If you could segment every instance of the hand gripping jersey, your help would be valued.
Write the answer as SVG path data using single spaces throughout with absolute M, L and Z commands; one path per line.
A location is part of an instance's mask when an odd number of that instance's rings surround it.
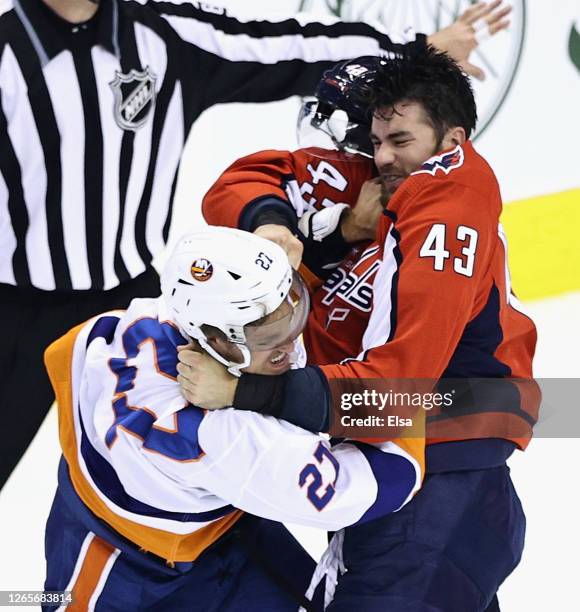
M 492 170 L 469 142 L 429 159 L 399 187 L 390 202 L 378 230 L 377 245 L 368 248 L 362 272 L 348 282 L 348 286 L 355 285 L 367 273 L 366 283 L 372 283 L 372 309 L 356 360 L 350 360 L 340 365 L 323 365 L 322 369 L 327 378 L 479 378 L 528 379 L 514 382 L 516 394 L 508 404 L 492 401 L 472 407 L 464 414 L 436 409 L 427 415 L 427 436 L 434 441 L 496 437 L 508 438 L 524 448 L 529 442 L 539 403 L 538 387 L 531 381 L 536 332 L 534 324 L 522 311 L 520 303 L 512 292 L 507 264 L 507 243 L 499 221 L 502 206 L 498 184 Z M 314 324 L 309 324 L 308 346 L 318 358 L 327 341 L 327 333 L 336 334 L 337 309 L 343 308 L 345 329 L 349 324 L 347 310 L 361 307 L 354 304 L 344 283 L 331 302 L 328 297 L 332 288 L 328 282 L 319 291 L 322 296 L 314 301 Z
M 244 510 L 277 521 L 288 521 L 333 530 L 396 510 L 408 501 L 419 487 L 423 472 L 423 441 L 420 437 L 372 446 L 345 442 L 333 447 L 325 439 L 274 418 L 232 409 L 208 412 L 186 403 L 176 380 L 177 346 L 188 342 L 169 319 L 162 300 L 135 299 L 127 311 L 109 312 L 77 327 L 48 347 L 45 359 L 58 402 L 60 441 L 75 492 L 92 512 L 135 545 L 171 561 L 191 561 L 232 526 Z

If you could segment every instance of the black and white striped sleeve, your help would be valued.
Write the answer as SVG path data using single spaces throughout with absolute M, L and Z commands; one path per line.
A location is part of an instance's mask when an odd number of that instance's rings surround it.
M 312 94 L 323 70 L 340 61 L 364 55 L 391 55 L 425 47 L 427 36 L 409 31 L 401 35 L 401 42 L 395 42 L 385 33 L 367 24 L 342 22 L 335 18 L 316 19 L 300 14 L 293 17 L 273 17 L 261 19 L 231 15 L 227 9 L 196 2 L 173 3 L 155 0 L 150 0 L 148 4 L 160 14 L 184 43 L 195 59 L 193 70 L 199 69 L 205 94 L 203 108 L 222 102 L 261 102 L 283 99 L 289 96 Z

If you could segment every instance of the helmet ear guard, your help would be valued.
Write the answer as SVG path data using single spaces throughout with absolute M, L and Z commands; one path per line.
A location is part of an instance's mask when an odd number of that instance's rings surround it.
M 369 133 L 370 125 L 355 123 L 351 122 L 346 111 L 339 108 L 333 108 L 313 100 L 308 100 L 303 104 L 298 118 L 297 129 L 297 138 L 301 148 L 320 149 L 320 157 L 331 160 L 335 157 L 342 159 L 346 153 L 350 161 L 362 161 L 373 157 Z M 312 155 L 316 155 L 315 151 L 311 151 Z

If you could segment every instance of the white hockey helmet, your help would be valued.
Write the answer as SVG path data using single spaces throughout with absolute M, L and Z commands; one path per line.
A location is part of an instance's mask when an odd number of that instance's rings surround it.
M 208 226 L 181 238 L 169 259 L 161 277 L 162 293 L 171 315 L 185 334 L 197 340 L 208 353 L 228 367 L 232 373 L 239 374 L 240 369 L 248 366 L 251 360 L 250 351 L 270 350 L 294 340 L 301 332 L 307 320 L 309 309 L 309 295 L 301 277 L 293 270 L 283 249 L 275 243 L 245 231 L 222 227 Z M 229 341 L 237 345 L 243 356 L 242 364 L 228 361 L 210 346 L 202 329 L 202 325 L 210 325 L 222 331 Z M 276 311 L 276 315 L 257 325 L 252 324 Z

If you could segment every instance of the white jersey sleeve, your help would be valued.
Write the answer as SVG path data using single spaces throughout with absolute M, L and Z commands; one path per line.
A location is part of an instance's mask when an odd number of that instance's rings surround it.
M 205 453 L 204 462 L 207 469 L 207 487 L 236 507 L 267 518 L 334 530 L 396 510 L 406 502 L 418 488 L 421 480 L 421 472 L 418 462 L 402 448 L 391 442 L 377 446 L 344 442 L 332 447 L 326 439 L 274 418 L 249 412 L 229 409 L 207 414 L 199 429 L 199 442 Z

